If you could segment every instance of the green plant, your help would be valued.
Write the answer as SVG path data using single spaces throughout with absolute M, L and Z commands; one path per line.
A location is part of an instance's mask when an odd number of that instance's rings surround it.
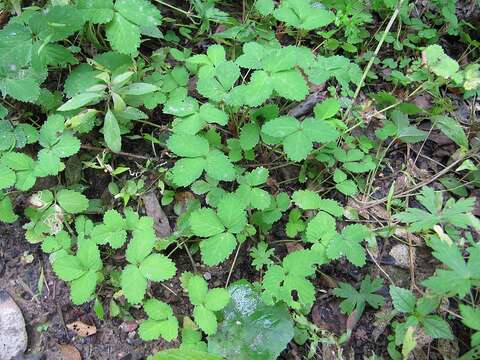
M 167 341 L 171 341 L 178 337 L 178 322 L 170 306 L 163 302 L 156 299 L 150 299 L 144 302 L 144 309 L 149 318 L 141 323 L 138 330 L 140 337 L 144 340 L 154 340 L 161 337 Z
M 201 329 L 208 335 L 212 335 L 216 333 L 217 329 L 217 320 L 215 312 L 222 310 L 226 306 L 230 299 L 230 296 L 227 290 L 222 288 L 218 288 L 208 289 L 208 284 L 202 277 L 188 273 L 182 274 L 182 279 L 185 289 L 187 290 L 190 301 L 194 306 L 193 315 L 196 322 Z
M 193 234 L 206 239 L 201 241 L 200 248 L 204 263 L 211 266 L 218 264 L 226 259 L 234 250 L 237 244 L 236 234 L 240 233 L 245 227 L 247 223 L 247 217 L 245 209 L 240 198 L 234 194 L 230 194 L 222 199 L 219 203 L 216 211 L 210 208 L 204 208 L 196 210 L 190 215 L 190 223 Z
M 349 314 L 356 313 L 356 317 L 360 318 L 363 313 L 367 303 L 374 308 L 378 308 L 384 304 L 384 299 L 381 295 L 375 294 L 382 286 L 382 280 L 377 278 L 373 280 L 373 282 L 368 274 L 362 281 L 359 290 L 357 290 L 349 284 L 343 282 L 339 283 L 339 287 L 333 290 L 333 294 L 344 299 L 340 305 L 343 312 Z

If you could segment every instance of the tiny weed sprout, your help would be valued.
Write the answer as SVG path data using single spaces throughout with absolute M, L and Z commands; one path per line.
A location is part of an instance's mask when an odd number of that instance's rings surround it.
M 480 74 L 479 1 L 337 0 L 54 0 L 37 4 L 0 0 L 0 252 L 5 257 L 0 288 L 21 298 L 29 328 L 46 321 L 38 316 L 48 310 L 48 324 L 40 334 L 53 341 L 39 341 L 38 352 L 50 353 L 49 343 L 69 343 L 84 359 L 128 358 L 207 360 L 351 358 L 404 360 L 414 358 L 474 359 L 480 352 L 480 153 L 479 122 Z M 58 333 L 65 320 L 99 329 L 91 342 Z M 22 294 L 10 279 L 18 279 Z

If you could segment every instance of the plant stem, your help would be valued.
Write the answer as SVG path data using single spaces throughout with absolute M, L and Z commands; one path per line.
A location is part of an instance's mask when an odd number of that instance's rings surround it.
M 375 50 L 373 55 L 370 59 L 363 73 L 360 81 L 358 84 L 351 102 L 344 115 L 343 120 L 345 121 L 348 116 L 349 116 L 354 104 L 356 99 L 358 96 L 366 78 L 369 71 L 373 64 L 373 63 L 377 56 L 393 24 L 399 13 L 401 7 L 404 1 L 405 0 L 399 0 L 395 9 L 389 21 Z

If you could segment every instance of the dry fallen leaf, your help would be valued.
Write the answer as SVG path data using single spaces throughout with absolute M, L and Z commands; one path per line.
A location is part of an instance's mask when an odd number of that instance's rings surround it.
M 66 344 L 59 344 L 58 347 L 60 351 L 62 358 L 62 360 L 81 360 L 81 355 L 79 351 L 74 346 Z
M 97 331 L 96 327 L 93 325 L 88 325 L 84 323 L 81 321 L 76 321 L 67 325 L 68 329 L 74 332 L 78 335 L 82 337 L 87 337 L 92 335 L 96 333 Z
M 157 197 L 154 192 L 148 192 L 142 196 L 142 197 L 147 215 L 153 218 L 154 222 L 154 226 L 156 233 L 158 237 L 163 238 L 168 237 L 171 233 L 171 228 L 167 217 L 165 213 L 161 207 Z

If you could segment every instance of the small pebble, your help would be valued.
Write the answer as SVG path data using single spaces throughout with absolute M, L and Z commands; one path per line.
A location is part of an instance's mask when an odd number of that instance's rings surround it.
M 208 281 L 211 280 L 212 276 L 211 277 L 211 273 L 207 272 L 206 271 L 203 275 L 204 279 Z

